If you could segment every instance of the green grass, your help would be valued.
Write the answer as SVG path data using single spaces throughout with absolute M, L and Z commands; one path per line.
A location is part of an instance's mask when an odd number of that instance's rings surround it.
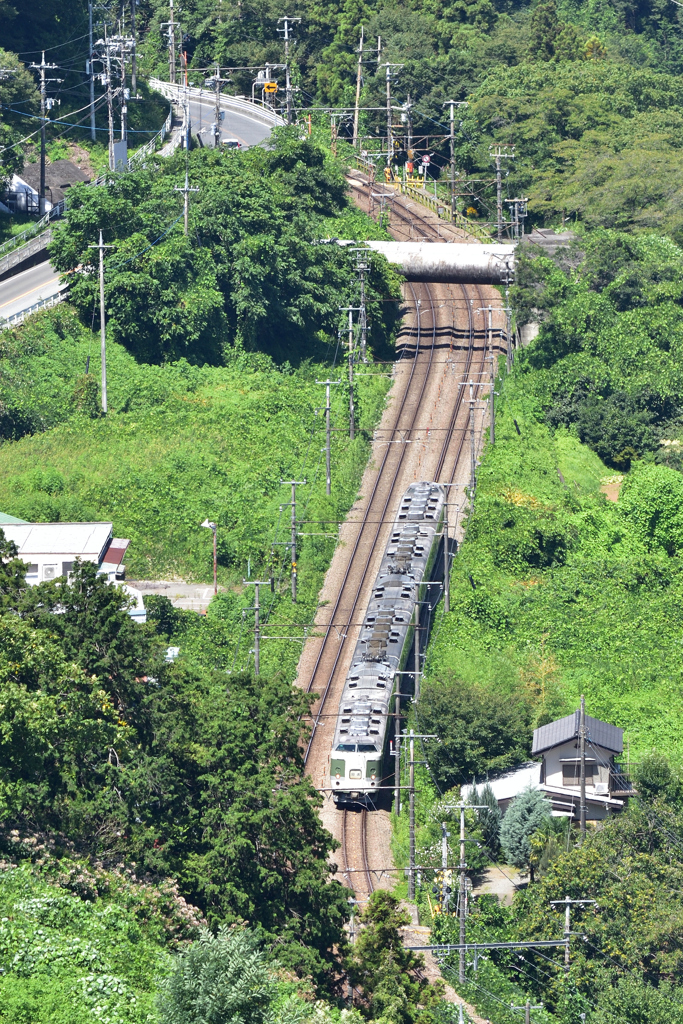
M 81 326 L 66 307 L 34 318 L 13 336 L 5 335 L 0 352 L 0 394 L 5 400 L 5 416 L 15 416 L 18 433 L 28 426 L 36 432 L 0 446 L 0 510 L 32 521 L 113 520 L 115 535 L 132 539 L 127 568 L 130 577 L 158 578 L 171 575 L 207 581 L 211 578 L 211 534 L 199 526 L 206 517 L 218 522 L 219 581 L 233 584 L 246 575 L 249 559 L 252 572 L 271 574 L 271 546 L 278 520 L 285 521 L 278 507 L 290 497 L 280 479 L 308 480 L 300 490 L 301 507 L 316 517 L 342 518 L 353 500 L 370 448 L 364 431 L 351 443 L 345 435 L 347 420 L 341 394 L 333 394 L 333 425 L 341 429 L 332 436 L 333 494 L 328 500 L 324 493 L 324 421 L 320 412 L 325 390 L 315 382 L 329 375 L 329 365 L 276 366 L 266 355 L 237 353 L 225 367 L 195 367 L 185 363 L 157 366 L 139 364 L 117 344 L 108 344 L 109 416 L 93 418 L 78 409 L 87 357 L 94 380 L 99 380 L 99 339 Z M 369 375 L 359 378 L 361 427 L 371 429 L 381 413 L 389 378 Z M 315 555 L 320 546 L 316 537 L 301 543 Z M 284 549 L 276 547 L 275 568 L 284 560 Z
M 680 557 L 668 557 L 661 548 L 646 546 L 621 504 L 609 503 L 599 490 L 601 478 L 612 474 L 591 450 L 566 431 L 551 432 L 525 389 L 528 379 L 514 374 L 503 384 L 495 446 L 486 450 L 481 467 L 475 511 L 452 571 L 452 612 L 438 624 L 429 652 L 427 670 L 432 679 L 451 671 L 464 680 L 494 687 L 502 697 L 524 686 L 535 698 L 538 717 L 558 717 L 575 709 L 583 692 L 589 713 L 624 728 L 635 757 L 655 748 L 679 761 L 683 759 L 683 568 Z M 561 539 L 567 549 L 543 564 L 538 538 Z M 517 435 L 512 418 L 516 419 L 522 434 Z

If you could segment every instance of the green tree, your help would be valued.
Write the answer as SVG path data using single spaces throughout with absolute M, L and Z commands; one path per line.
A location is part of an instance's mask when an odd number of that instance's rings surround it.
M 477 811 L 477 817 L 487 851 L 493 860 L 497 859 L 500 849 L 500 829 L 502 817 L 497 800 L 489 783 L 488 782 L 479 789 L 473 788 L 468 798 L 468 803 L 475 805 L 486 805 L 486 809 Z
M 499 770 L 524 760 L 528 755 L 531 734 L 530 709 L 526 696 L 521 690 L 512 694 L 503 702 L 494 689 L 480 684 L 468 684 L 452 675 L 425 682 L 418 707 L 421 730 L 438 735 L 440 743 L 429 742 L 428 747 L 430 767 L 442 788 L 451 788 L 486 772 Z
M 398 899 L 387 890 L 374 890 L 365 909 L 359 918 L 361 929 L 351 955 L 347 961 L 349 977 L 353 986 L 362 988 L 367 1004 L 368 1015 L 375 1020 L 393 1024 L 411 1024 L 419 1015 L 419 1006 L 430 1003 L 436 993 L 430 993 L 430 984 L 421 972 L 423 958 L 404 948 L 400 928 L 408 924 L 410 920 L 408 913 L 400 908 Z
M 531 837 L 544 828 L 551 816 L 550 804 L 544 794 L 531 786 L 516 796 L 509 806 L 503 818 L 500 830 L 500 842 L 508 862 L 519 868 L 530 867 L 533 882 L 532 851 Z
M 158 1008 L 161 1024 L 263 1024 L 270 1019 L 270 1007 L 277 990 L 272 967 L 263 951 L 255 934 L 246 930 L 220 928 L 216 936 L 207 930 L 184 952 L 179 955 L 174 969 L 162 986 L 158 1000 Z

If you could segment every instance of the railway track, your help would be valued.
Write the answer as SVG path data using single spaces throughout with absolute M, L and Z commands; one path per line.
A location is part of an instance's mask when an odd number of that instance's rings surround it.
M 486 383 L 487 332 L 483 313 L 476 312 L 488 304 L 481 287 L 417 284 L 407 283 L 405 297 L 412 300 L 411 322 L 403 328 L 398 338 L 404 366 L 402 385 L 389 423 L 382 426 L 375 473 L 358 516 L 347 521 L 343 567 L 334 598 L 316 621 L 322 633 L 301 681 L 307 691 L 320 694 L 312 712 L 312 727 L 305 753 L 308 772 L 325 789 L 331 731 L 324 726 L 336 714 L 343 683 L 357 638 L 359 622 L 363 614 L 394 513 L 409 481 L 411 465 L 419 478 L 453 484 L 462 469 L 463 453 L 468 436 L 469 408 L 461 381 L 476 379 L 475 397 L 479 397 Z M 341 840 L 344 878 L 362 905 L 375 888 L 367 849 L 383 846 L 381 867 L 390 860 L 389 845 L 371 834 L 378 816 L 364 810 L 328 810 L 328 825 Z M 451 238 L 463 238 L 462 233 L 407 208 L 397 200 L 392 207 L 392 235 L 413 237 L 416 230 L 425 241 L 445 240 L 441 228 L 448 227 Z M 358 205 L 370 212 L 372 184 L 350 180 Z M 408 452 L 409 443 L 424 450 L 417 467 Z M 435 415 L 440 425 L 434 429 Z

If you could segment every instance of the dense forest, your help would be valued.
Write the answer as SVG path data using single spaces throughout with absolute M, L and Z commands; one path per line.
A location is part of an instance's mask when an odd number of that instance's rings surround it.
M 113 520 L 116 534 L 131 538 L 129 576 L 211 579 L 210 535 L 198 525 L 207 517 L 218 523 L 218 594 L 203 617 L 150 598 L 145 626 L 131 622 L 124 597 L 83 565 L 68 580 L 29 588 L 10 544 L 0 551 L 0 1015 L 2 1024 L 363 1024 L 454 1024 L 459 1014 L 401 940 L 406 885 L 376 893 L 357 919 L 357 942 L 349 943 L 350 896 L 329 868 L 341 855 L 318 817 L 321 798 L 303 771 L 308 697 L 292 687 L 304 626 L 291 630 L 283 479 L 301 479 L 301 521 L 341 521 L 353 504 L 387 392 L 402 309 L 399 277 L 376 257 L 367 281 L 370 361 L 356 380 L 357 437 L 348 439 L 348 387 L 332 388 L 334 489 L 327 496 L 323 476 L 322 380 L 341 371 L 340 308 L 358 302 L 353 257 L 323 239 L 387 237 L 382 227 L 352 208 L 344 185 L 362 32 L 360 146 L 382 150 L 387 62 L 401 122 L 433 157 L 430 173 L 438 179 L 448 158 L 446 99 L 460 102 L 455 135 L 458 205 L 470 218 L 491 221 L 495 194 L 490 146 L 515 146 L 505 165 L 504 198 L 528 196 L 530 225 L 573 229 L 573 241 L 553 256 L 526 245 L 510 293 L 516 325 L 535 324 L 539 333 L 500 379 L 496 444 L 483 452 L 473 507 L 453 569 L 451 612 L 437 611 L 421 697 L 409 722 L 440 741 L 425 741 L 417 769 L 418 914 L 437 941 L 458 941 L 456 917 L 433 912 L 443 822 L 453 823 L 462 784 L 479 782 L 467 813 L 468 865 L 476 879 L 492 863 L 523 874 L 510 906 L 486 895 L 471 901 L 468 941 L 527 941 L 561 934 L 563 897 L 597 901 L 575 909 L 570 970 L 557 952 L 497 951 L 468 963 L 464 987 L 451 957 L 441 967 L 445 979 L 494 1024 L 518 1022 L 529 998 L 533 1024 L 681 1024 L 683 749 L 680 654 L 683 538 L 683 179 L 679 159 L 683 122 L 683 12 L 671 1 L 349 0 L 341 4 L 189 0 L 175 11 L 189 81 L 201 84 L 218 61 L 234 93 L 250 95 L 255 68 L 284 61 L 279 17 L 298 18 L 290 50 L 296 109 L 306 127 L 278 129 L 268 146 L 230 154 L 199 149 L 148 163 L 97 188 L 75 185 L 49 255 L 72 284 L 69 302 L 0 335 L 0 511 L 30 520 Z M 0 174 L 4 180 L 35 158 L 40 102 L 33 62 L 55 63 L 47 155 L 54 160 L 84 149 L 94 169 L 106 164 L 106 108 L 99 103 L 95 145 L 87 131 L 88 6 L 80 0 L 0 0 Z M 536 795 L 524 793 L 502 819 L 485 779 L 529 758 L 533 727 L 573 711 L 582 693 L 590 714 L 625 728 L 637 799 L 584 841 Z M 152 138 L 169 111 L 148 80 L 167 73 L 167 3 L 143 0 L 137 6 L 139 99 L 129 105 L 131 147 Z M 300 543 L 298 623 L 311 622 L 335 540 L 314 529 Z M 250 647 L 254 594 L 243 578 L 273 579 L 265 614 L 282 635 L 266 645 L 257 679 Z M 101 416 L 96 241 L 104 228 L 110 412 Z M 95 35 L 129 26 L 129 5 L 94 8 Z M 408 813 L 393 817 L 395 861 L 407 862 Z M 195 187 L 185 236 L 180 192 L 187 171 Z M 2 237 L 24 225 L 1 218 Z M 332 107 L 340 145 L 330 146 Z

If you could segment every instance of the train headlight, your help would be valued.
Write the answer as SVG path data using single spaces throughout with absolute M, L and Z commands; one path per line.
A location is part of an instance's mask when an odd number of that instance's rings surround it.
M 336 773 L 336 778 L 338 779 L 340 778 L 340 774 L 338 773 Z
M 376 777 L 375 773 L 374 772 L 371 776 L 371 778 L 373 781 Z

